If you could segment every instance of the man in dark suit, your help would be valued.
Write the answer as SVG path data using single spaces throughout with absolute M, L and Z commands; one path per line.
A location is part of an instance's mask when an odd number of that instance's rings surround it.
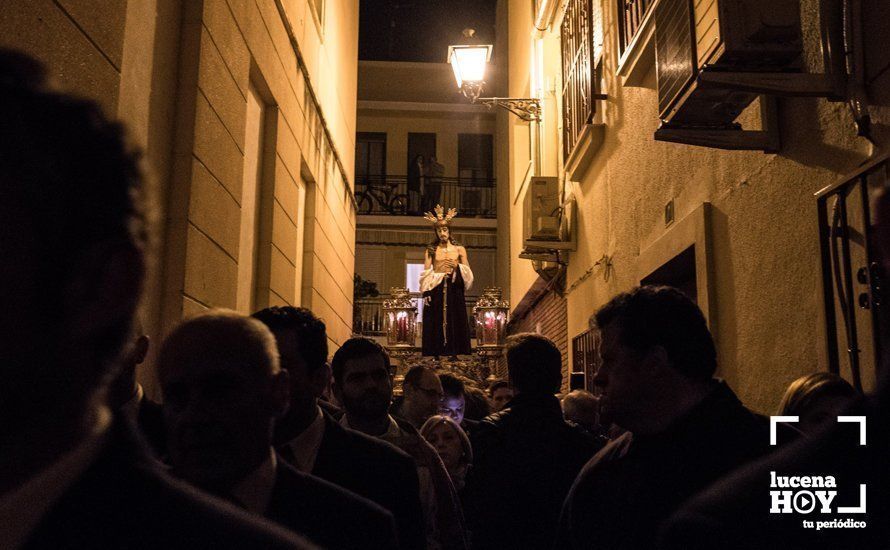
M 593 381 L 604 390 L 601 399 L 604 413 L 627 432 L 611 442 L 587 464 L 574 484 L 561 517 L 560 547 L 587 548 L 593 539 L 606 548 L 628 550 L 654 548 L 659 527 L 683 501 L 734 468 L 768 451 L 768 425 L 766 420 L 746 409 L 726 383 L 712 377 L 717 366 L 717 351 L 703 315 L 694 302 L 675 287 L 644 286 L 616 296 L 596 313 L 596 322 L 603 334 L 601 350 L 602 364 Z
M 169 459 L 175 474 L 203 489 L 230 500 L 250 512 L 267 517 L 285 527 L 304 534 L 319 546 L 335 548 L 397 548 L 392 514 L 365 499 L 327 482 L 299 472 L 278 458 L 272 446 L 273 422 L 287 409 L 289 398 L 288 372 L 280 368 L 274 336 L 265 325 L 255 319 L 227 310 L 212 310 L 178 325 L 162 344 L 158 357 L 159 378 L 164 396 L 164 413 L 167 426 Z
M 145 270 L 146 221 L 141 201 L 142 181 L 135 155 L 125 147 L 121 127 L 108 121 L 96 104 L 48 89 L 43 66 L 24 54 L 0 49 L 0 258 L 0 427 L 0 548 L 194 548 L 198 547 L 305 548 L 310 544 L 166 477 L 135 438 L 130 424 L 113 417 L 104 399 L 107 383 L 115 374 L 140 295 Z
M 512 336 L 507 341 L 506 353 L 509 377 L 517 394 L 506 408 L 482 420 L 472 433 L 472 444 L 475 460 L 474 467 L 469 471 L 463 496 L 475 548 L 551 548 L 562 504 L 577 473 L 596 450 L 595 441 L 565 422 L 558 399 L 554 395 L 560 388 L 562 377 L 562 363 L 560 351 L 552 341 L 542 335 L 526 333 Z
M 328 353 L 326 327 L 309 309 L 289 307 L 271 307 L 252 315 L 271 329 L 276 338 L 282 367 L 289 371 L 290 379 L 290 405 L 285 417 L 276 424 L 275 443 L 280 454 L 297 469 L 328 481 L 373 501 L 393 513 L 402 549 L 417 549 L 425 546 L 422 510 L 419 497 L 419 483 L 416 467 L 412 458 L 392 445 L 344 427 L 320 409 L 317 402 L 330 377 L 330 370 L 326 362 Z

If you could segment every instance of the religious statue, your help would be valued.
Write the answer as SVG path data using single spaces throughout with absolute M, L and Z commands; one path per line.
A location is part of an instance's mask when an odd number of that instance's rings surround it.
M 435 213 L 427 212 L 424 217 L 434 225 L 436 237 L 426 248 L 424 270 L 420 276 L 420 290 L 424 299 L 422 342 L 422 356 L 449 356 L 471 354 L 468 318 L 465 302 L 465 292 L 471 288 L 474 276 L 469 265 L 465 248 L 454 241 L 450 231 L 450 221 L 458 213 L 453 207 L 446 212 L 441 205 L 435 205 Z

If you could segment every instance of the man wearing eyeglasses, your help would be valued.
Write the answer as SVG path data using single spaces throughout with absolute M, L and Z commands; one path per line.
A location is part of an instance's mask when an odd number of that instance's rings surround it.
M 388 353 L 380 344 L 368 338 L 353 337 L 342 344 L 331 360 L 334 383 L 332 390 L 346 411 L 340 422 L 344 427 L 360 431 L 370 436 L 379 438 L 397 447 L 411 456 L 416 462 L 428 547 L 444 550 L 466 550 L 469 546 L 466 539 L 462 511 L 457 494 L 445 468 L 435 449 L 422 437 L 414 426 L 407 421 L 389 414 L 392 393 L 391 366 Z M 422 372 L 416 373 L 412 369 L 405 378 L 405 386 L 413 398 L 404 400 L 410 410 L 416 406 L 414 389 L 433 405 L 429 417 L 436 412 L 443 391 L 437 377 L 428 370 L 435 382 L 431 383 Z
M 440 404 L 444 396 L 443 388 L 438 376 L 430 369 L 420 366 L 414 366 L 406 373 L 403 384 L 403 398 L 395 402 L 391 413 L 407 421 L 419 429 L 428 418 L 438 413 Z

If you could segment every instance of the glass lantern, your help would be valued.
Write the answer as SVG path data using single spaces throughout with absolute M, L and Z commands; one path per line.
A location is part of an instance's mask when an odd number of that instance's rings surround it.
M 416 336 L 416 321 L 417 309 L 413 298 L 411 298 L 409 289 L 400 287 L 393 287 L 390 292 L 391 298 L 383 301 L 383 307 L 386 334 L 388 347 L 414 347 Z
M 509 320 L 509 302 L 502 300 L 502 290 L 498 287 L 486 287 L 473 309 L 476 325 L 477 350 L 498 352 L 503 348 L 506 335 L 506 326 Z

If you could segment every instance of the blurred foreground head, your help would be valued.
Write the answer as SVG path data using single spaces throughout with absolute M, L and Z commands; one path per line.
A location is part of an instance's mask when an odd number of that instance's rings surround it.
M 136 155 L 125 144 L 123 127 L 107 119 L 96 103 L 50 89 L 42 64 L 21 53 L 0 48 L 0 258 L 0 363 L 3 367 L 0 383 L 0 446 L 5 452 L 14 445 L 35 447 L 60 433 L 76 441 L 79 426 L 87 424 L 97 396 L 111 377 L 130 330 L 133 314 L 140 296 L 144 272 L 145 218 L 141 199 L 142 181 Z M 23 455 L 29 451 L 22 446 L 16 453 Z

